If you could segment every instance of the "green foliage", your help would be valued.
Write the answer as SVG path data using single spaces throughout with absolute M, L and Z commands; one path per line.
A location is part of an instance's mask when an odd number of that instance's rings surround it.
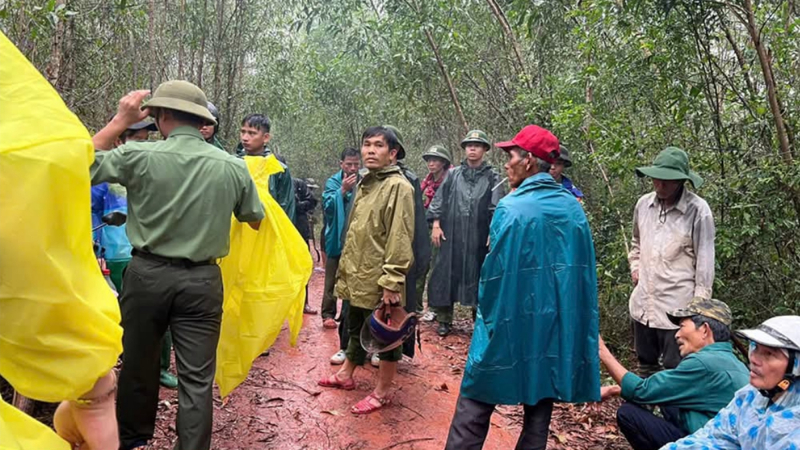
M 371 125 L 391 123 L 404 131 L 410 166 L 425 174 L 421 153 L 432 144 L 445 144 L 458 158 L 463 128 L 442 71 L 448 73 L 469 127 L 486 130 L 494 141 L 507 139 L 528 122 L 549 127 L 573 152 L 575 163 L 571 175 L 587 195 L 586 209 L 595 235 L 603 331 L 609 343 L 624 344 L 629 336 L 627 304 L 631 288 L 627 257 L 632 209 L 638 197 L 652 189 L 648 181 L 635 178 L 634 168 L 648 163 L 666 145 L 677 145 L 689 151 L 692 165 L 708 182 L 699 193 L 713 207 L 717 226 L 717 278 L 714 295 L 732 305 L 739 326 L 750 325 L 777 313 L 797 313 L 800 296 L 798 244 L 800 173 L 796 164 L 780 158 L 762 68 L 742 20 L 742 2 L 712 2 L 696 0 L 590 0 L 586 1 L 460 0 L 291 0 L 279 3 L 250 0 L 113 1 L 78 0 L 37 2 L 9 0 L 0 3 L 0 27 L 45 74 L 59 65 L 59 76 L 51 80 L 70 106 L 92 128 L 98 128 L 114 109 L 114 100 L 132 88 L 153 88 L 163 80 L 181 77 L 201 85 L 222 112 L 222 137 L 231 146 L 237 141 L 239 120 L 248 112 L 265 112 L 273 119 L 272 146 L 287 157 L 294 175 L 324 180 L 335 171 L 338 154 L 346 146 L 358 146 L 361 131 Z M 762 38 L 771 52 L 776 89 L 793 147 L 799 119 L 800 18 L 791 1 L 756 2 L 754 13 Z M 493 150 L 489 159 L 501 165 L 501 154 Z M 491 9 L 494 2 L 502 11 L 502 18 Z

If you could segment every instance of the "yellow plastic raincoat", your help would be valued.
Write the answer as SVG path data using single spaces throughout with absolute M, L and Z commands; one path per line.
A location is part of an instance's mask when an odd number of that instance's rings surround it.
M 51 402 L 77 398 L 89 391 L 97 380 L 111 370 L 122 350 L 119 306 L 116 299 L 103 278 L 93 254 L 91 228 L 89 167 L 94 158 L 94 150 L 88 132 L 51 86 L 4 35 L 0 33 L 0 214 L 0 375 L 22 394 L 33 399 Z M 53 431 L 0 400 L 0 449 L 69 450 L 69 444 L 57 437 Z
M 226 396 L 246 378 L 254 360 L 274 343 L 285 321 L 289 322 L 291 345 L 295 345 L 303 321 L 304 289 L 310 277 L 313 264 L 307 245 L 281 207 L 269 193 L 269 176 L 284 170 L 274 155 L 266 157 L 254 156 L 244 157 L 266 212 L 258 231 L 233 219 L 230 240 L 230 252 L 220 263 L 224 287 L 223 314 L 220 339 L 217 350 L 217 365 L 216 380 L 222 396 Z

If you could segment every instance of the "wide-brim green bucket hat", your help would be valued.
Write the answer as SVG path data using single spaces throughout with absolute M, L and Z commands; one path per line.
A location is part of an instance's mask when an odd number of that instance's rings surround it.
M 447 148 L 442 145 L 434 145 L 428 149 L 424 154 L 423 152 L 422 158 L 426 161 L 431 157 L 439 158 L 444 160 L 448 163 L 452 163 L 452 159 L 451 152 Z
M 397 155 L 397 159 L 400 160 L 404 159 L 406 155 L 406 151 L 403 143 L 403 139 L 399 129 L 392 125 L 383 125 L 383 128 L 387 129 L 393 132 L 397 139 L 399 150 Z
M 207 98 L 203 91 L 195 85 L 187 81 L 179 80 L 173 80 L 162 83 L 158 86 L 151 99 L 147 101 L 142 105 L 141 109 L 152 108 L 162 108 L 180 111 L 186 113 L 202 118 L 208 123 L 212 125 L 217 125 L 217 121 L 207 107 L 208 103 Z
M 644 167 L 640 167 L 635 170 L 638 177 L 648 177 L 661 180 L 689 180 L 695 189 L 700 188 L 704 182 L 702 178 L 696 173 L 689 169 L 689 158 L 687 153 L 682 149 L 675 147 L 668 147 L 660 152 L 654 161 L 653 165 Z
M 485 145 L 490 149 L 492 144 L 489 140 L 487 133 L 481 130 L 470 130 L 461 142 L 460 145 L 464 150 L 468 143 L 477 143 Z

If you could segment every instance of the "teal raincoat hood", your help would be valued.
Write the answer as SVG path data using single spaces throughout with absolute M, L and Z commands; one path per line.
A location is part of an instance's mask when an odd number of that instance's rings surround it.
M 491 404 L 536 404 L 540 399 L 551 398 L 563 402 L 592 402 L 600 400 L 600 377 L 598 343 L 599 324 L 595 254 L 589 223 L 580 204 L 548 174 L 541 173 L 526 179 L 518 189 L 500 201 L 494 215 L 490 230 L 491 249 L 481 269 L 477 318 L 461 388 L 461 396 Z

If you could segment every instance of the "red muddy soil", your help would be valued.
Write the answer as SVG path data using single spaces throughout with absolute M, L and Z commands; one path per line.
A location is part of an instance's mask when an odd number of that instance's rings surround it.
M 271 349 L 271 354 L 256 361 L 247 380 L 234 391 L 224 403 L 217 397 L 215 402 L 213 448 L 220 450 L 269 449 L 292 450 L 306 449 L 377 450 L 443 449 L 457 398 L 471 332 L 471 321 L 456 323 L 453 334 L 443 339 L 436 336 L 434 324 L 422 324 L 422 349 L 413 360 L 400 361 L 393 404 L 368 416 L 353 416 L 348 409 L 374 389 L 376 370 L 368 364 L 356 372 L 357 389 L 349 392 L 318 387 L 316 381 L 334 370 L 328 358 L 339 349 L 336 330 L 323 330 L 319 315 L 307 316 L 296 347 L 289 347 L 287 331 L 283 333 Z M 615 402 L 601 405 L 558 405 L 551 424 L 550 449 L 628 449 L 625 439 L 619 436 L 614 420 Z M 512 449 L 515 445 L 521 422 L 521 407 L 498 407 L 484 448 L 488 450 Z M 175 439 L 174 421 L 177 410 L 176 392 L 162 389 L 154 448 L 171 449 Z M 316 269 L 308 288 L 312 306 L 319 308 L 322 295 L 324 273 Z

